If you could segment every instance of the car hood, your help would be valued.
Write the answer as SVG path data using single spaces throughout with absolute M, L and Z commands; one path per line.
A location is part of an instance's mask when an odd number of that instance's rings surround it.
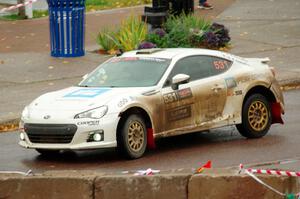
M 111 100 L 117 97 L 124 95 L 135 95 L 142 92 L 148 89 L 142 88 L 96 88 L 86 87 L 88 88 L 82 87 L 71 87 L 65 89 L 45 94 L 34 100 L 30 107 L 37 110 L 49 110 L 53 111 L 57 110 L 62 111 L 83 111 L 97 107 L 101 106 L 108 103 Z

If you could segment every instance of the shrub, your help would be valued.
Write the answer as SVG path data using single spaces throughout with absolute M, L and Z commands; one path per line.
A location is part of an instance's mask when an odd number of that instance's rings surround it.
M 206 20 L 202 18 L 199 18 L 193 15 L 190 15 L 182 14 L 179 16 L 170 16 L 167 20 L 164 25 L 164 27 L 167 33 L 166 35 L 167 39 L 167 47 L 198 47 L 202 41 L 204 32 L 205 32 L 210 29 L 211 23 L 211 22 Z
M 142 20 L 139 16 L 139 18 L 132 16 L 127 19 L 128 20 L 123 21 L 119 30 L 117 34 L 116 35 L 116 39 L 115 41 L 117 46 L 121 49 L 125 51 L 129 51 L 131 50 L 138 49 L 137 48 L 141 42 L 145 40 L 147 32 L 147 26 Z
M 156 29 L 152 32 L 147 34 L 146 39 L 146 41 L 148 41 L 152 43 L 156 44 L 156 46 L 160 48 L 164 48 L 168 47 L 167 43 L 168 39 L 166 36 L 166 32 L 163 29 L 159 28 L 160 29 Z
M 97 42 L 100 46 L 100 48 L 108 52 L 109 51 L 115 50 L 117 49 L 117 45 L 116 45 L 114 37 L 114 33 L 113 32 L 106 29 L 102 30 L 104 31 L 98 33 L 97 38 Z
M 207 32 L 204 34 L 203 45 L 209 48 L 214 49 L 218 47 L 219 47 L 220 43 L 220 41 L 217 35 L 214 33 L 210 31 L 208 32 Z
M 199 18 L 193 15 L 187 15 L 183 14 L 179 16 L 170 16 L 167 20 L 163 26 L 164 29 L 157 29 L 147 35 L 146 40 L 153 43 L 157 45 L 157 47 L 163 48 L 186 47 L 201 47 L 214 49 L 218 49 L 222 47 L 226 47 L 230 41 L 229 32 L 227 28 L 226 29 L 224 25 L 216 23 L 211 24 L 211 22 L 206 20 L 202 18 Z
M 226 46 L 231 39 L 229 35 L 229 31 L 224 25 L 216 23 L 213 23 L 211 27 L 210 28 L 211 31 L 214 32 L 217 37 L 218 37 L 219 41 L 219 47 L 223 47 Z
M 169 32 L 176 27 L 181 26 L 179 27 L 183 27 L 188 30 L 191 29 L 197 29 L 205 31 L 209 29 L 211 25 L 211 22 L 202 18 L 198 18 L 197 16 L 191 15 L 187 15 L 183 13 L 179 16 L 172 16 L 168 17 L 167 21 L 165 22 L 164 26 L 167 32 Z
M 154 44 L 150 42 L 143 42 L 139 45 L 138 49 L 148 49 L 155 48 L 158 47 Z
M 198 47 L 214 49 L 219 49 L 225 47 L 227 47 L 230 41 L 229 31 L 224 25 L 216 23 L 211 24 L 211 22 L 193 15 L 187 15 L 183 14 L 179 16 L 170 16 L 165 23 L 162 28 L 156 29 L 148 33 L 147 32 L 147 25 L 139 18 L 132 16 L 122 22 L 120 27 L 117 32 L 112 32 L 105 30 L 99 33 L 97 39 L 98 44 L 106 51 L 115 52 L 116 49 L 121 49 L 125 51 L 128 51 L 136 49 L 155 48 L 155 47 L 164 48 L 191 47 Z
M 120 27 L 116 32 L 112 31 L 104 30 L 98 33 L 97 40 L 97 42 L 103 50 L 107 51 L 114 51 L 117 49 L 121 49 L 125 51 L 129 51 L 132 50 L 137 49 L 140 43 L 145 40 L 147 32 L 147 27 L 145 23 L 140 19 L 142 18 L 137 18 L 133 16 L 132 16 L 122 22 Z

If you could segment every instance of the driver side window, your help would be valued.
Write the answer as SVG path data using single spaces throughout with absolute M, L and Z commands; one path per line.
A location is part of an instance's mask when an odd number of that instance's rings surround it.
M 211 75 L 212 61 L 211 57 L 207 56 L 192 56 L 181 59 L 177 62 L 174 67 L 166 81 L 165 86 L 169 86 L 171 85 L 172 77 L 173 77 L 178 74 L 185 74 L 190 76 L 190 81 L 192 81 L 200 79 L 207 77 Z

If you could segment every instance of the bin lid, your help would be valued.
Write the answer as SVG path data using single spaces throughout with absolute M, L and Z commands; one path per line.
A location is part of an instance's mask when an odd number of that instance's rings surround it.
M 77 7 L 81 7 L 85 6 L 85 0 L 47 0 L 47 2 L 50 8 L 51 7 L 61 7 L 68 8 Z

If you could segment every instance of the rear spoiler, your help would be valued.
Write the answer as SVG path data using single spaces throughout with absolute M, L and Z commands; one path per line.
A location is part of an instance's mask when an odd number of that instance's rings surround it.
M 263 58 L 245 58 L 245 60 L 252 62 L 258 62 L 264 64 L 268 64 L 270 61 L 271 60 L 267 57 Z

